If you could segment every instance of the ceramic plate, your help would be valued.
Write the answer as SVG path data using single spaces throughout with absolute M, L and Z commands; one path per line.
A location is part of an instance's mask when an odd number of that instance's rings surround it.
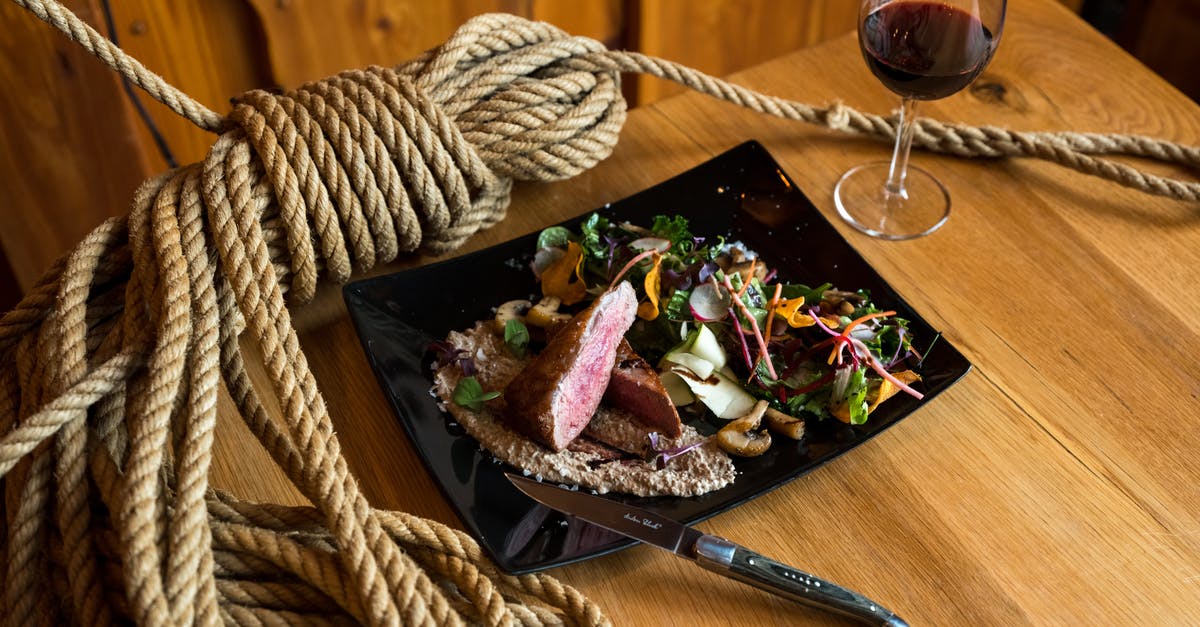
M 537 233 L 489 249 L 428 266 L 348 284 L 343 293 L 366 354 L 384 392 L 427 467 L 466 526 L 503 569 L 517 575 L 598 556 L 635 544 L 623 537 L 544 508 L 520 493 L 502 475 L 512 468 L 493 459 L 443 411 L 432 396 L 429 344 L 491 315 L 492 308 L 502 302 L 539 292 L 529 268 Z M 877 307 L 894 309 L 908 321 L 920 347 L 938 334 L 900 298 L 819 213 L 761 145 L 750 141 L 665 182 L 598 210 L 609 218 L 647 224 L 655 214 L 680 214 L 689 218 L 694 234 L 742 240 L 790 281 L 816 285 L 827 281 L 842 289 L 868 288 Z M 901 394 L 874 411 L 866 425 L 852 427 L 831 421 L 810 425 L 804 442 L 773 446 L 763 457 L 736 460 L 738 479 L 724 489 L 699 497 L 621 498 L 687 523 L 695 523 L 782 486 L 862 444 L 932 400 L 970 370 L 970 363 L 944 338 L 936 343 L 921 366 L 923 401 Z M 589 212 L 565 225 L 575 227 Z

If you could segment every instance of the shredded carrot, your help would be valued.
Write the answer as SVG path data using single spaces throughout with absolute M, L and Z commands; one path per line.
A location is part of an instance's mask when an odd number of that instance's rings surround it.
M 773 324 L 776 309 L 781 298 L 782 292 L 782 283 L 777 283 L 775 287 L 774 293 L 769 303 L 768 310 L 768 314 L 766 318 L 767 324 L 766 334 L 770 334 Z
M 842 364 L 842 354 L 845 346 L 849 344 L 851 331 L 860 324 L 868 320 L 895 315 L 896 311 L 885 311 L 864 315 L 852 321 L 845 326 L 841 334 L 834 338 L 835 342 L 827 363 L 832 365 L 836 359 L 838 364 Z
M 862 316 L 848 323 L 843 331 L 843 335 L 848 335 L 852 329 L 863 322 L 872 319 L 891 316 L 897 313 L 894 311 L 885 311 L 883 312 L 878 312 Z
M 778 379 L 768 352 L 767 344 L 759 328 L 756 320 L 740 297 L 731 298 L 736 303 L 750 323 L 755 338 L 759 346 L 760 352 L 760 356 L 766 363 L 768 372 L 772 379 Z M 725 287 L 732 294 L 736 293 L 729 278 L 729 275 L 725 275 L 724 279 Z M 752 371 L 751 378 L 755 374 Z
M 743 280 L 743 283 L 741 287 L 737 292 L 737 296 L 738 298 L 742 297 L 749 286 L 752 278 L 754 277 L 754 273 L 757 265 L 757 258 L 751 259 L 751 264 L 747 273 Z
M 833 365 L 836 359 L 837 364 L 840 366 L 842 362 L 842 356 L 845 344 L 841 342 L 835 342 L 835 343 L 827 360 L 827 364 Z

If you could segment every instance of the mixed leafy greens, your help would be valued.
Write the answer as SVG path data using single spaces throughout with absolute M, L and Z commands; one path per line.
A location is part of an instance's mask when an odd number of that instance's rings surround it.
M 639 292 L 638 319 L 625 338 L 650 363 L 657 363 L 673 399 L 680 406 L 698 398 L 721 418 L 734 418 L 762 399 L 776 412 L 807 419 L 835 419 L 861 425 L 876 406 L 900 390 L 920 398 L 921 394 L 909 386 L 920 378 L 907 364 L 921 358 L 913 348 L 907 321 L 875 306 L 866 291 L 843 292 L 826 283 L 817 287 L 785 282 L 762 260 L 739 243 L 693 236 L 685 217 L 655 216 L 649 227 L 614 222 L 594 213 L 575 231 L 555 225 L 541 232 L 533 265 L 545 296 L 569 305 L 585 303 L 620 280 L 629 280 Z

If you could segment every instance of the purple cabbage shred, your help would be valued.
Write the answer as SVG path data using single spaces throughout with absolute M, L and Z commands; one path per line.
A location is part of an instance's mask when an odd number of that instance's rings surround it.
M 429 350 L 434 353 L 434 368 L 439 369 L 446 366 L 457 363 L 465 376 L 474 376 L 478 371 L 472 358 L 465 350 L 461 349 L 446 341 L 436 341 L 430 343 Z
M 694 443 L 679 447 L 673 447 L 663 448 L 659 434 L 656 432 L 650 432 L 648 436 L 654 454 L 650 461 L 656 469 L 661 470 L 665 468 L 671 459 L 684 455 L 698 448 L 708 442 L 709 438 L 705 438 Z

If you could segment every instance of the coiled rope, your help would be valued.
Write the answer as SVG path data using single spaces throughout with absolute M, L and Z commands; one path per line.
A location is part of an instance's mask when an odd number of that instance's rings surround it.
M 218 136 L 206 159 L 148 180 L 136 193 L 129 216 L 107 220 L 51 268 L 15 309 L 0 319 L 0 470 L 5 490 L 0 610 L 10 624 L 204 623 L 291 624 L 602 624 L 608 619 L 579 592 L 545 575 L 510 576 L 496 570 L 468 535 L 428 520 L 371 508 L 347 469 L 328 412 L 292 327 L 284 293 L 300 304 L 311 299 L 322 276 L 335 281 L 417 249 L 444 252 L 504 217 L 512 179 L 553 180 L 574 176 L 609 155 L 626 116 L 618 72 L 650 73 L 761 112 L 852 132 L 891 137 L 895 121 L 835 105 L 821 109 L 758 94 L 678 65 L 634 53 L 610 51 L 597 42 L 512 16 L 484 15 L 467 22 L 444 45 L 398 67 L 349 71 L 278 95 L 256 90 L 239 97 L 229 115 L 221 117 L 153 74 L 53 0 L 13 0 L 63 32 L 174 111 Z M 1197 167 L 1200 149 L 1144 137 L 1064 133 L 1028 133 L 942 124 L 923 118 L 915 141 L 924 148 L 966 156 L 1033 156 L 1153 193 L 1191 201 L 1200 200 L 1200 184 L 1153 176 L 1096 155 L 1128 154 Z M 312 504 L 309 508 L 243 502 L 208 485 L 218 388 L 225 385 L 249 428 Z M 247 330 L 257 342 L 283 413 L 282 425 L 270 419 L 246 369 L 238 338 Z

